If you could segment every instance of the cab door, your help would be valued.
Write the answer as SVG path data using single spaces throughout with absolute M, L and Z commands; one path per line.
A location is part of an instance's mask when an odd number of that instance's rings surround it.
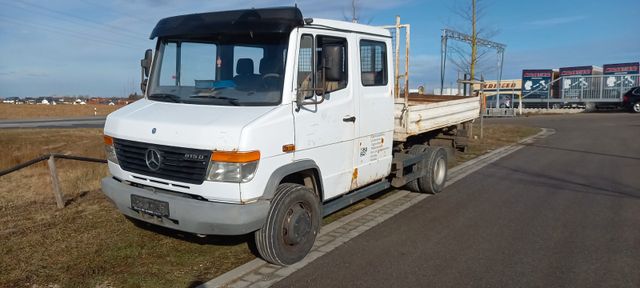
M 394 119 L 393 75 L 390 69 L 392 56 L 390 49 L 391 43 L 389 38 L 359 35 L 357 39 L 357 50 L 354 54 L 355 61 L 354 76 L 354 92 L 357 104 L 358 122 L 354 144 L 354 165 L 358 176 L 352 189 L 361 187 L 384 178 L 389 175 L 391 169 Z
M 325 93 L 322 103 L 302 106 L 298 109 L 294 104 L 295 145 L 294 160 L 312 159 L 319 168 L 323 181 L 324 201 L 349 191 L 354 174 L 353 149 L 355 134 L 355 121 L 357 121 L 353 93 L 353 86 L 351 82 L 348 52 L 350 45 L 347 35 L 343 33 L 311 29 L 299 29 L 298 48 L 295 67 L 295 76 L 296 93 L 303 93 L 307 101 L 318 100 L 322 99 L 319 89 L 324 83 Z M 323 81 L 322 62 L 324 45 L 340 45 L 343 54 L 342 81 Z

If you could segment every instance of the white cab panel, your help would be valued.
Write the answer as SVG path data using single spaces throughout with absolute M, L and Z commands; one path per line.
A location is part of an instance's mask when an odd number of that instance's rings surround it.
M 296 150 L 294 154 L 295 160 L 312 159 L 318 166 L 322 174 L 325 200 L 350 191 L 353 169 L 353 143 L 355 136 L 355 126 L 353 122 L 347 122 L 342 119 L 356 116 L 353 89 L 355 80 L 352 74 L 348 73 L 347 87 L 326 94 L 325 101 L 321 104 L 304 106 L 298 111 L 293 111 L 295 126 L 295 140 Z M 303 28 L 298 30 L 298 38 L 305 34 L 313 35 L 316 40 L 318 35 L 346 38 L 348 42 L 347 47 L 348 62 L 352 55 L 351 50 L 355 48 L 352 35 L 333 31 Z M 300 62 L 298 54 L 295 61 Z M 348 71 L 352 71 L 352 67 L 348 67 Z

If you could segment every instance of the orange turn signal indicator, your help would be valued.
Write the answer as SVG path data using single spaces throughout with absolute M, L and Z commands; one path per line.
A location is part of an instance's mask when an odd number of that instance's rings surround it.
M 287 144 L 282 146 L 282 151 L 286 153 L 294 152 L 295 150 L 295 145 L 293 144 Z
M 233 151 L 213 151 L 211 158 L 212 161 L 220 162 L 237 163 L 245 163 L 257 161 L 260 159 L 260 151 L 249 151 L 245 152 Z
M 113 146 L 113 138 L 110 136 L 104 135 L 104 144 L 106 145 Z

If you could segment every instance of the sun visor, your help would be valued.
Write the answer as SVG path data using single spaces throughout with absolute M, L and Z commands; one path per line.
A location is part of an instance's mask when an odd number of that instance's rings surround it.
M 150 35 L 150 40 L 159 37 L 202 37 L 213 36 L 223 34 L 244 34 L 248 32 L 257 34 L 288 33 L 296 27 L 304 26 L 304 20 L 301 12 L 298 8 L 292 7 L 285 7 L 281 8 L 252 9 L 228 11 L 193 14 L 170 17 L 160 20 Z

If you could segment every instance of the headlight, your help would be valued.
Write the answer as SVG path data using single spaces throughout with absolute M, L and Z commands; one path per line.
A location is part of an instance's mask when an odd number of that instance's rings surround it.
M 113 144 L 113 138 L 105 135 L 104 137 L 105 149 L 105 155 L 106 153 L 107 160 L 115 164 L 119 164 Z
M 214 151 L 212 154 L 207 173 L 207 180 L 210 181 L 243 183 L 251 181 L 255 174 L 260 157 L 259 151 L 243 152 L 234 152 Z

